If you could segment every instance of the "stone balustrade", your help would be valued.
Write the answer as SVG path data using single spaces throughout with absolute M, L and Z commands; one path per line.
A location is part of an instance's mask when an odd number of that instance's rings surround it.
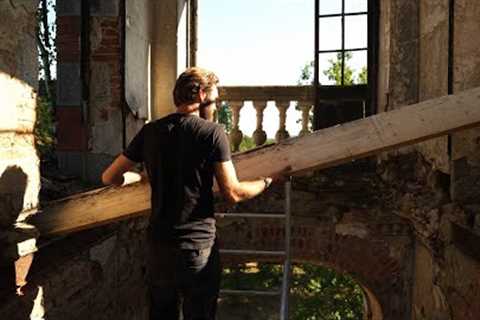
M 309 119 L 314 99 L 314 88 L 310 86 L 244 86 L 240 87 L 219 87 L 219 100 L 223 103 L 227 103 L 231 109 L 232 113 L 232 127 L 230 133 L 230 140 L 234 151 L 238 151 L 244 135 L 240 128 L 240 113 L 246 102 L 252 102 L 256 113 L 256 128 L 252 136 L 254 142 L 256 146 L 260 146 L 266 143 L 267 139 L 267 134 L 264 129 L 264 113 L 268 102 L 273 101 L 279 112 L 279 123 L 275 138 L 276 142 L 289 138 L 290 134 L 287 130 L 286 126 L 287 120 L 287 112 L 291 106 L 291 102 L 296 102 L 298 107 L 301 111 L 302 128 L 299 135 L 304 135 L 310 133 L 309 124 Z

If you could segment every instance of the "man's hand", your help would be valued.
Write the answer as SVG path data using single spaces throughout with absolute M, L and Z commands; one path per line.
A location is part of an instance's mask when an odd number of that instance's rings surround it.
M 286 182 L 289 178 L 291 176 L 291 172 L 292 168 L 290 165 L 283 169 L 269 176 L 271 178 L 273 183 L 277 183 Z

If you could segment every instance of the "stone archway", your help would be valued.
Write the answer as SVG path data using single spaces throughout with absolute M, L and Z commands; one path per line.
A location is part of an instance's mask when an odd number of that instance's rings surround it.
M 363 232 L 347 232 L 331 219 L 325 220 L 314 218 L 295 218 L 292 230 L 292 243 L 293 261 L 298 262 L 305 262 L 328 267 L 340 272 L 352 275 L 364 289 L 369 306 L 370 316 L 366 319 L 379 320 L 384 319 L 403 320 L 409 317 L 410 296 L 408 275 L 411 269 L 411 241 L 409 227 L 405 225 L 377 223 L 363 224 L 359 222 L 349 221 L 349 228 L 355 227 Z M 284 230 L 282 224 L 277 221 L 256 221 L 238 219 L 226 225 L 220 224 L 219 232 L 222 245 L 226 248 L 235 248 L 263 250 L 278 250 L 282 247 Z M 255 260 L 263 261 L 257 257 L 227 257 L 222 258 L 226 263 Z
M 365 298 L 367 302 L 367 310 L 368 312 L 364 319 L 373 320 L 384 320 L 383 311 L 379 302 L 376 296 L 367 288 L 363 286 L 362 287 L 363 291 L 364 289 Z

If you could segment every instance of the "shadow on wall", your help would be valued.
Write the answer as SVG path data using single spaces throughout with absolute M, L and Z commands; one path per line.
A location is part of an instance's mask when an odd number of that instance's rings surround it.
M 0 175 L 0 315 L 8 315 L 8 319 L 43 319 L 43 312 L 44 293 L 42 287 L 30 288 L 27 290 L 25 296 L 22 292 L 22 287 L 27 285 L 27 277 L 33 262 L 33 254 L 22 257 L 18 256 L 17 242 L 22 241 L 15 229 L 15 224 L 19 215 L 22 211 L 24 206 L 24 198 L 27 186 L 28 178 L 25 172 L 19 166 L 10 166 Z
M 24 197 L 27 185 L 27 176 L 21 168 L 16 166 L 10 166 L 4 171 L 0 177 L 0 268 L 0 296 L 15 294 L 16 290 L 16 282 L 15 261 L 19 258 L 15 241 L 14 225 L 19 215 L 23 211 Z

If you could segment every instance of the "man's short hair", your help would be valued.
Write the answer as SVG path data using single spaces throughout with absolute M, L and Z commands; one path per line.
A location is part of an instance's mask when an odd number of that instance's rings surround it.
M 207 91 L 217 84 L 219 81 L 218 77 L 212 72 L 198 67 L 192 67 L 184 71 L 177 79 L 173 93 L 174 102 L 177 107 L 182 105 L 196 102 L 200 89 Z

